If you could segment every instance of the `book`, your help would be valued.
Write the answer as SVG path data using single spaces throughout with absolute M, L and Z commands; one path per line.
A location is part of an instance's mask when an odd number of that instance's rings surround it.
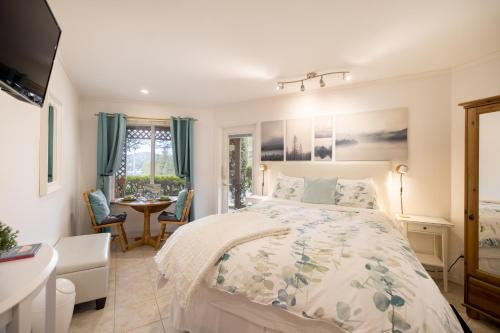
M 0 263 L 3 262 L 22 259 L 34 257 L 43 244 L 38 243 L 34 244 L 17 246 L 11 249 L 6 251 L 0 252 Z

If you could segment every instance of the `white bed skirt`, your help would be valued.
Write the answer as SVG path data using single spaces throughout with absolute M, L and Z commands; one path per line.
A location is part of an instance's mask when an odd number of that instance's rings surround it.
M 171 304 L 171 323 L 173 327 L 181 332 L 186 331 L 193 333 L 275 333 L 279 332 L 294 333 L 343 333 L 341 329 L 333 325 L 297 317 L 277 308 L 253 303 L 241 296 L 228 294 L 202 285 L 193 298 L 191 311 L 186 312 L 180 307 L 173 292 Z

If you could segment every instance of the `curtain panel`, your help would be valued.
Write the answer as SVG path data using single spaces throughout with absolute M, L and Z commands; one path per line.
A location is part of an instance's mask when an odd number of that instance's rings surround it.
M 176 174 L 179 177 L 186 178 L 186 185 L 188 189 L 192 189 L 194 182 L 194 162 L 193 157 L 194 153 L 193 144 L 194 146 L 193 135 L 194 119 L 189 118 L 171 117 L 171 129 L 174 166 Z M 190 214 L 190 221 L 194 218 L 193 213 L 192 204 Z
M 109 204 L 110 198 L 109 192 L 110 188 L 110 177 L 114 175 L 119 168 L 123 151 L 123 147 L 125 143 L 126 127 L 127 123 L 125 115 L 121 113 L 114 114 L 113 116 L 100 112 L 98 119 L 97 154 L 97 169 L 96 188 L 102 190 L 106 197 Z

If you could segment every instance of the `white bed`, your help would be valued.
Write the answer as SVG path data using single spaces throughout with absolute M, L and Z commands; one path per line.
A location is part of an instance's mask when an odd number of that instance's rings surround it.
M 225 253 L 206 276 L 193 296 L 189 310 L 179 302 L 174 283 L 168 289 L 172 291 L 171 316 L 173 326 L 180 331 L 195 333 L 264 332 L 369 332 L 393 330 L 408 332 L 425 331 L 460 332 L 461 328 L 447 303 L 432 280 L 425 272 L 396 226 L 382 213 L 373 210 L 270 200 L 248 209 L 276 219 L 293 229 L 290 235 L 258 239 L 235 247 Z M 388 212 L 386 185 L 389 180 L 390 164 L 386 163 L 365 164 L 320 165 L 307 169 L 305 176 L 326 177 L 329 173 L 348 178 L 373 178 L 379 193 L 379 205 Z M 297 176 L 304 175 L 304 167 L 298 162 L 285 167 L 283 163 L 273 167 L 268 182 L 279 172 Z M 261 269 L 261 260 L 276 254 L 275 261 L 267 261 L 267 268 Z M 295 244 L 302 245 L 302 253 L 296 253 Z M 306 253 L 304 240 L 312 240 Z M 295 265 L 299 273 L 288 272 Z M 261 257 L 256 261 L 254 254 Z

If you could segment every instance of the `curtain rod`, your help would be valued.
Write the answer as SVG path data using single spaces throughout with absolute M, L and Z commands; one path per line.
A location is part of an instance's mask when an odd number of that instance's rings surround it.
M 170 118 L 155 118 L 141 117 L 137 117 L 125 115 L 125 118 L 132 120 L 139 120 L 158 121 L 169 121 L 172 119 Z M 107 117 L 112 117 L 116 114 L 112 114 L 106 113 Z M 189 119 L 185 117 L 184 117 L 180 117 L 180 119 Z M 99 113 L 95 113 L 94 116 L 99 116 Z M 194 121 L 198 121 L 198 119 L 195 119 L 193 118 Z

